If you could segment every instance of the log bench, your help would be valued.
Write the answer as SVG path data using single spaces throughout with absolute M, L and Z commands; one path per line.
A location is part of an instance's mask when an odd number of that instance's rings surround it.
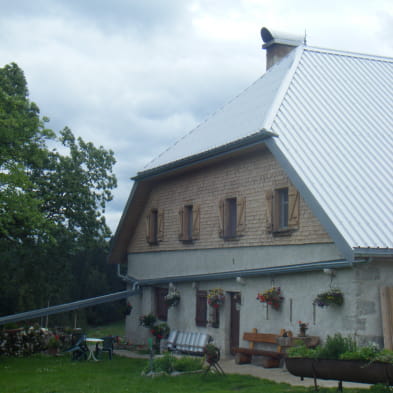
M 285 353 L 280 345 L 278 345 L 277 340 L 281 336 L 288 334 L 292 333 L 281 329 L 280 334 L 264 333 L 258 333 L 256 327 L 250 332 L 244 332 L 242 339 L 249 342 L 248 348 L 242 347 L 234 348 L 236 364 L 241 364 L 250 363 L 254 355 L 266 357 L 265 358 L 262 365 L 266 368 L 279 367 L 280 361 L 285 355 Z M 275 345 L 275 349 L 265 349 L 255 348 L 255 343 L 263 343 Z

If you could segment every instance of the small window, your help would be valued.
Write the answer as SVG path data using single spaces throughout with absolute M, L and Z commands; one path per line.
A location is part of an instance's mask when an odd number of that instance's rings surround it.
M 276 213 L 277 219 L 277 225 L 276 225 L 278 230 L 287 229 L 288 227 L 288 188 L 283 188 L 285 189 L 280 189 L 276 191 L 277 200 L 278 202 L 276 207 L 277 211 Z
M 153 245 L 158 243 L 163 240 L 164 224 L 164 214 L 163 210 L 159 210 L 153 207 L 146 218 L 146 239 L 148 243 Z
M 168 293 L 168 289 L 166 288 L 155 288 L 155 299 L 156 311 L 156 315 L 158 319 L 163 321 L 167 321 L 168 307 L 168 306 L 165 301 L 165 297 Z
M 207 325 L 207 291 L 198 290 L 196 293 L 196 315 L 195 319 L 196 323 L 196 326 L 206 327 Z
M 236 223 L 237 213 L 237 207 L 236 198 L 230 198 L 225 200 L 224 205 L 224 237 L 227 238 L 232 238 L 236 236 L 236 229 L 237 221 Z
M 289 234 L 294 230 L 299 228 L 299 194 L 294 187 L 285 187 L 266 192 L 266 201 L 267 205 L 266 214 L 266 218 L 267 230 L 270 232 L 280 234 Z
M 179 225 L 180 223 L 179 240 L 185 242 L 191 242 L 199 239 L 200 233 L 200 207 L 197 205 L 184 205 L 179 211 Z
M 245 226 L 245 198 L 228 198 L 220 201 L 219 205 L 220 225 L 220 236 L 226 240 L 235 239 L 244 234 Z

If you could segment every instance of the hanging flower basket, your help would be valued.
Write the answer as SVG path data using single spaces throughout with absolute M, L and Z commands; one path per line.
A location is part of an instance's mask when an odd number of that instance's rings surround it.
M 285 297 L 281 296 L 281 291 L 280 287 L 272 287 L 270 289 L 258 294 L 256 298 L 258 300 L 262 303 L 267 303 L 267 304 L 272 306 L 275 310 L 279 310 L 284 298 Z
M 209 290 L 209 292 L 207 296 L 207 300 L 209 305 L 214 308 L 218 308 L 225 303 L 225 295 L 223 289 L 219 288 L 215 289 Z
M 314 300 L 313 304 L 315 304 L 320 307 L 327 307 L 330 305 L 336 305 L 340 306 L 343 304 L 344 300 L 344 296 L 341 290 L 339 289 L 331 289 L 331 290 L 318 294 Z
M 180 301 L 180 293 L 178 289 L 175 288 L 171 288 L 169 292 L 164 298 L 165 303 L 169 306 L 167 307 L 174 307 L 178 305 Z

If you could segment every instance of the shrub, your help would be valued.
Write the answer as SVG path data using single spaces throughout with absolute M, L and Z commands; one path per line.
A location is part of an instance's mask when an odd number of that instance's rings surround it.
M 180 372 L 188 372 L 200 370 L 203 368 L 203 358 L 188 357 L 186 356 L 177 358 L 170 353 L 165 353 L 162 357 L 158 357 L 153 360 L 152 371 L 150 367 L 150 363 L 144 368 L 143 373 L 145 374 L 151 371 L 155 373 L 159 373 L 161 372 L 165 373 L 170 374 L 175 371 Z
M 339 359 L 342 354 L 346 352 L 353 352 L 357 351 L 357 346 L 355 340 L 351 337 L 344 337 L 340 334 L 336 334 L 333 336 L 328 336 L 324 345 L 317 348 L 317 358 L 328 359 Z

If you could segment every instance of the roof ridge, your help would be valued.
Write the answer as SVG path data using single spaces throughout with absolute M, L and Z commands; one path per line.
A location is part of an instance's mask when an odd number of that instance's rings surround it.
M 294 50 L 294 59 L 290 68 L 287 72 L 280 85 L 279 90 L 274 99 L 270 107 L 270 109 L 266 117 L 264 128 L 267 130 L 271 130 L 272 125 L 277 113 L 279 110 L 283 100 L 290 85 L 294 75 L 300 62 L 302 56 L 304 52 L 305 46 L 301 45 Z
M 304 49 L 305 51 L 323 53 L 342 56 L 348 57 L 361 58 L 372 60 L 379 61 L 393 62 L 393 58 L 385 56 L 379 55 L 370 54 L 359 52 L 348 51 L 321 47 L 309 46 L 305 46 Z

